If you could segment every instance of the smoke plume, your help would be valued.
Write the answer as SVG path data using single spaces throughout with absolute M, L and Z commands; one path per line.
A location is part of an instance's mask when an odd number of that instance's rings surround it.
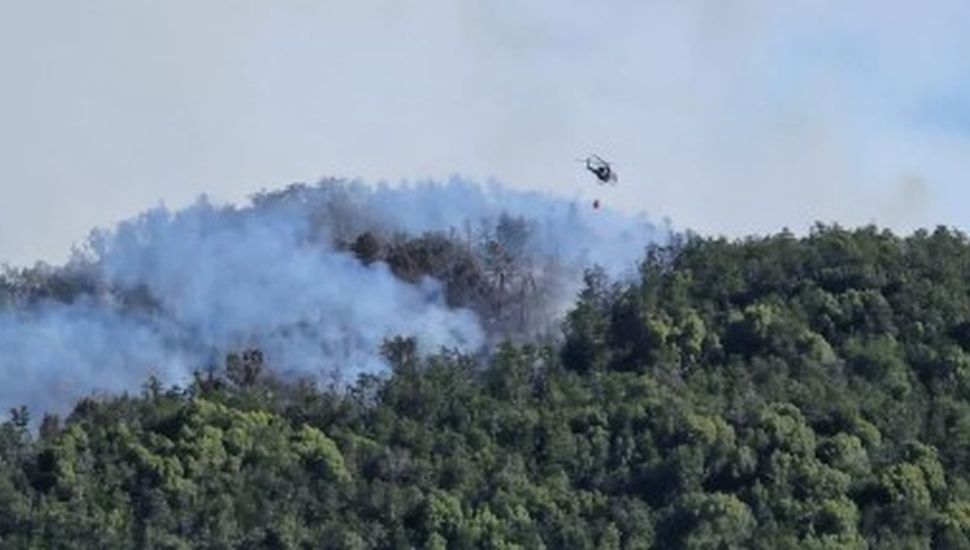
M 277 374 L 348 383 L 362 373 L 382 373 L 387 367 L 379 349 L 385 340 L 398 335 L 414 337 L 422 354 L 446 348 L 473 353 L 502 338 L 548 333 L 576 294 L 584 269 L 595 264 L 617 277 L 632 271 L 645 246 L 669 234 L 646 220 L 539 193 L 514 191 L 495 184 L 483 186 L 455 178 L 448 182 L 393 186 L 329 181 L 258 194 L 245 206 L 218 206 L 203 198 L 182 211 L 154 208 L 109 230 L 96 230 L 64 267 L 7 271 L 0 291 L 0 408 L 25 404 L 34 411 L 62 412 L 87 393 L 135 391 L 153 374 L 166 384 L 186 384 L 195 371 L 219 365 L 228 352 L 258 348 Z

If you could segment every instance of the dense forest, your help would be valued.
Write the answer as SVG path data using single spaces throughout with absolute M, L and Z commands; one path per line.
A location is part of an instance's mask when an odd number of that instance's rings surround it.
M 15 409 L 0 429 L 0 548 L 517 548 L 970 548 L 970 242 L 963 234 L 943 228 L 902 237 L 872 227 L 853 230 L 820 226 L 802 238 L 786 233 L 737 241 L 689 236 L 647 251 L 635 281 L 617 282 L 591 269 L 557 339 L 503 344 L 485 357 L 448 351 L 424 358 L 407 337 L 387 340 L 382 351 L 393 368 L 387 375 L 364 377 L 348 389 L 281 378 L 258 350 L 238 350 L 216 368 L 203 369 L 187 387 L 169 387 L 149 378 L 138 395 L 94 396 L 77 404 L 70 416 L 31 418 L 26 409 Z M 431 254 L 414 264 L 393 260 L 404 250 L 362 236 L 349 245 L 361 261 L 389 261 L 398 277 L 427 272 L 451 282 L 475 277 L 474 270 L 442 271 Z M 449 298 L 476 307 L 476 296 L 451 288 Z

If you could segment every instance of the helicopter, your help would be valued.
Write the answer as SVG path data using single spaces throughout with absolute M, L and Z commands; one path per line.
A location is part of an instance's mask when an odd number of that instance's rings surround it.
M 592 173 L 596 177 L 598 185 L 616 185 L 618 178 L 610 162 L 595 154 L 591 154 L 581 161 L 584 162 L 586 169 Z M 598 198 L 593 201 L 593 208 L 598 210 L 602 204 Z
M 586 157 L 584 161 L 586 169 L 595 175 L 600 185 L 610 184 L 615 185 L 618 179 L 616 173 L 613 169 L 611 163 L 594 154 Z

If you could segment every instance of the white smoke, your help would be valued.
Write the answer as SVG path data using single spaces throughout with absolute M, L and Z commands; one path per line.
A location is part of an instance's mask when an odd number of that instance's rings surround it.
M 481 186 L 457 178 L 445 184 L 424 183 L 394 187 L 329 182 L 258 195 L 246 207 L 214 206 L 204 199 L 179 212 L 157 207 L 108 231 L 96 231 L 62 272 L 80 274 L 96 282 L 95 287 L 70 298 L 15 300 L 0 313 L 0 408 L 26 404 L 35 412 L 68 410 L 79 397 L 95 392 L 135 391 L 153 374 L 166 384 L 185 384 L 195 370 L 219 363 L 227 352 L 259 347 L 277 373 L 350 383 L 361 373 L 380 373 L 387 367 L 379 351 L 383 340 L 399 335 L 415 337 L 422 354 L 448 348 L 471 352 L 480 349 L 488 338 L 474 311 L 447 306 L 441 282 L 427 278 L 413 285 L 396 278 L 383 261 L 366 265 L 333 243 L 347 242 L 365 231 L 417 235 L 432 231 L 449 232 L 455 238 L 485 230 L 504 214 L 527 219 L 530 229 L 524 248 L 536 265 L 558 265 L 557 312 L 573 299 L 584 268 L 597 263 L 616 275 L 634 268 L 646 245 L 668 233 L 640 219 L 537 193 L 513 191 L 497 185 Z M 141 295 L 145 303 L 133 305 L 126 295 Z

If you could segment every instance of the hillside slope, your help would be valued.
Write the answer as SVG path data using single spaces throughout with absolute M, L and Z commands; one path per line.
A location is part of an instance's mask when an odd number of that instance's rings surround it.
M 258 350 L 228 356 L 221 372 L 198 376 L 187 388 L 167 388 L 150 379 L 138 396 L 83 400 L 66 420 L 46 417 L 35 437 L 22 410 L 0 428 L 0 547 L 322 547 L 777 548 L 970 548 L 970 243 L 964 235 L 943 229 L 903 238 L 871 228 L 850 231 L 820 226 L 804 239 L 784 234 L 736 242 L 690 237 L 670 247 L 651 249 L 637 281 L 618 285 L 594 270 L 563 326 L 565 341 L 555 347 L 505 346 L 487 363 L 455 353 L 422 358 L 409 338 L 387 341 L 383 353 L 394 369 L 388 377 L 366 377 L 347 393 L 275 378 Z

